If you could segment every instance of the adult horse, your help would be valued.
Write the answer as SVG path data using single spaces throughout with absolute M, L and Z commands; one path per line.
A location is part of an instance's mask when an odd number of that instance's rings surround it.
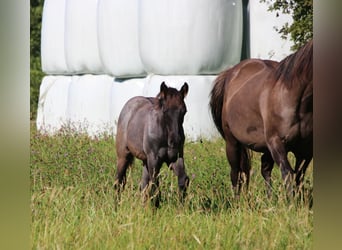
M 294 175 L 298 186 L 302 181 L 306 170 L 313 156 L 313 126 L 312 122 L 313 102 L 313 75 L 312 67 L 313 41 L 311 40 L 296 52 L 288 56 L 278 63 L 270 60 L 248 59 L 223 72 L 216 79 L 211 94 L 210 106 L 213 119 L 218 130 L 226 142 L 226 155 L 231 167 L 231 180 L 235 194 L 239 195 L 242 182 L 242 174 L 246 175 L 247 186 L 249 181 L 250 159 L 247 149 L 263 153 L 261 160 L 261 171 L 266 183 L 268 194 L 271 194 L 271 171 L 275 162 L 280 167 L 283 179 L 286 183 L 289 190 L 291 190 L 290 185 Z M 292 169 L 287 157 L 288 152 L 293 152 L 296 159 L 295 170 Z
M 186 82 L 181 88 L 179 92 L 176 88 L 167 87 L 163 81 L 160 87 L 160 92 L 155 98 L 138 96 L 131 99 L 125 104 L 121 112 L 118 120 L 116 140 L 117 164 L 116 183 L 123 187 L 126 182 L 126 171 L 135 157 L 143 161 L 143 169 L 142 180 L 140 188 L 143 192 L 150 182 L 152 184 L 151 195 L 155 195 L 154 194 L 159 185 L 158 177 L 161 166 L 165 162 L 174 172 L 178 178 L 178 184 L 181 194 L 185 195 L 186 188 L 188 184 L 189 179 L 185 171 L 183 155 L 183 150 L 185 138 L 183 127 L 183 121 L 187 110 L 184 100 L 188 92 L 188 85 Z M 154 204 L 159 207 L 159 196 L 158 194 Z

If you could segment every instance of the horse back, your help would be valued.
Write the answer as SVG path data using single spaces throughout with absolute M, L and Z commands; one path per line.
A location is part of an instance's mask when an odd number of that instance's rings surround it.
M 145 125 L 147 124 L 149 117 L 150 110 L 151 110 L 155 101 L 154 98 L 148 98 L 140 96 L 137 96 L 130 99 L 124 106 L 121 112 L 118 120 L 116 138 L 116 149 L 118 155 L 124 155 L 130 153 L 140 159 L 144 160 L 147 157 L 143 151 L 143 138 L 145 129 Z

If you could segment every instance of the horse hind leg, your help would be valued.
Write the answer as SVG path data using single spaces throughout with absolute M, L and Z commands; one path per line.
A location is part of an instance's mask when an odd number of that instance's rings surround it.
M 228 140 L 226 138 L 226 156 L 229 164 L 231 168 L 230 176 L 234 194 L 236 199 L 238 199 L 240 194 L 241 188 L 241 169 L 240 165 L 241 161 L 241 152 L 239 147 L 239 143 L 234 139 Z
M 265 181 L 266 189 L 268 198 L 271 198 L 272 192 L 272 190 L 271 175 L 274 164 L 274 161 L 270 153 L 271 152 L 265 152 L 261 157 L 261 173 Z
M 250 171 L 251 167 L 250 162 L 250 157 L 249 153 L 245 147 L 243 147 L 240 143 L 240 171 L 242 171 L 243 172 L 245 177 L 246 189 L 248 189 L 249 185 L 250 175 Z M 243 183 L 242 179 L 241 177 L 240 185 L 244 184 Z
M 126 183 L 126 176 L 127 168 L 132 164 L 133 160 L 133 155 L 129 153 L 127 155 L 121 156 L 118 155 L 117 166 L 117 170 L 115 178 L 115 182 L 114 187 L 119 191 L 124 188 L 124 187 Z

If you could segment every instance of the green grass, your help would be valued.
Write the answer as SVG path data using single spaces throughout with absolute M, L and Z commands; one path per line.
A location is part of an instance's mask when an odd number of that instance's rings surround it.
M 251 181 L 248 191 L 242 194 L 239 201 L 233 199 L 229 174 L 230 170 L 225 157 L 224 143 L 221 139 L 211 142 L 193 143 L 187 142 L 185 146 L 185 163 L 191 182 L 184 205 L 179 204 L 177 192 L 177 179 L 167 167 L 163 167 L 160 176 L 162 198 L 161 207 L 157 209 L 143 205 L 139 187 L 142 170 L 140 161 L 136 160 L 133 167 L 128 170 L 126 187 L 119 200 L 113 187 L 114 181 L 116 156 L 113 137 L 107 136 L 91 139 L 82 134 L 62 132 L 55 136 L 51 137 L 38 134 L 32 125 L 31 130 L 31 154 L 30 167 L 31 189 L 31 249 L 38 249 L 312 249 L 313 237 L 313 212 L 312 207 L 313 191 L 313 167 L 309 167 L 305 180 L 305 190 L 301 199 L 286 200 L 282 185 L 278 166 L 273 170 L 274 190 L 274 198 L 268 199 L 265 194 L 265 187 L 260 171 L 260 155 L 253 153 Z

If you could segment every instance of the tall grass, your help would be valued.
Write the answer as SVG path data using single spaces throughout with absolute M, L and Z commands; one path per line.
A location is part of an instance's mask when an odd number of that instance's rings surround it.
M 177 192 L 177 179 L 167 167 L 163 167 L 160 176 L 162 200 L 160 209 L 143 205 L 139 187 L 142 170 L 140 161 L 136 160 L 133 167 L 128 170 L 126 188 L 119 199 L 113 187 L 116 161 L 113 138 L 109 136 L 91 139 L 84 135 L 66 131 L 51 137 L 39 134 L 32 126 L 31 131 L 31 157 L 30 166 L 31 188 L 31 248 L 36 249 L 308 249 L 312 249 L 313 215 L 312 205 L 313 193 L 313 174 L 311 165 L 306 174 L 303 197 L 290 200 L 286 199 L 278 167 L 273 170 L 274 194 L 271 200 L 266 197 L 264 183 L 260 171 L 260 155 L 253 153 L 251 181 L 249 189 L 243 193 L 238 201 L 233 199 L 229 174 L 230 170 L 226 160 L 223 140 L 199 142 L 195 143 L 187 142 L 185 146 L 185 163 L 191 182 L 184 205 L 179 204 Z

